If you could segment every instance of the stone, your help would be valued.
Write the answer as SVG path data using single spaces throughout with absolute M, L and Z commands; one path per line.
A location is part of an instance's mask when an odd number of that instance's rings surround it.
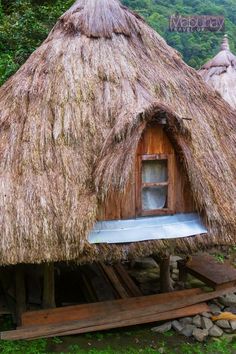
M 233 332 L 233 330 L 231 329 L 224 329 L 224 332 L 228 334 L 232 334 Z
M 207 338 L 208 334 L 208 330 L 205 329 L 195 328 L 193 331 L 192 335 L 197 341 L 202 342 Z
M 172 327 L 176 332 L 181 333 L 182 329 L 183 331 L 183 326 L 178 320 L 174 320 L 173 322 L 172 320 Z
M 212 302 L 214 304 L 218 306 L 221 310 L 222 311 L 223 310 L 225 306 L 218 301 L 217 299 L 213 299 Z
M 236 334 L 232 333 L 234 334 L 225 334 L 225 332 L 222 336 L 222 338 L 228 343 L 232 343 L 230 342 L 235 341 L 236 337 Z
M 151 257 L 146 257 L 144 258 L 137 258 L 134 263 L 134 267 L 140 269 L 146 269 L 155 268 L 159 268 L 159 267 L 156 261 Z
M 236 330 L 236 320 L 231 320 L 230 323 L 232 330 Z
M 187 337 L 191 337 L 194 329 L 197 327 L 191 324 L 186 324 L 182 330 L 181 333 L 182 334 Z
M 185 289 L 185 285 L 184 282 L 177 280 L 179 281 L 176 281 L 174 286 L 175 288 L 175 290 L 181 290 Z
M 197 289 L 197 287 L 202 288 L 206 285 L 201 281 L 198 279 L 194 278 L 187 281 L 187 282 L 192 288 L 196 287 Z
M 201 320 L 201 325 L 202 329 L 204 329 L 208 330 L 213 326 L 213 322 L 211 321 L 212 320 L 206 317 L 202 317 Z
M 228 307 L 225 307 L 224 310 L 226 312 L 231 312 L 232 314 L 236 314 L 236 306 L 232 306 Z
M 211 318 L 212 316 L 213 315 L 209 312 L 204 312 L 200 314 L 204 317 Z
M 191 317 L 186 317 L 182 318 L 178 321 L 184 326 L 187 324 L 192 324 L 193 322 L 193 318 Z
M 231 326 L 228 320 L 220 320 L 216 321 L 216 323 L 220 328 L 227 329 L 231 329 Z
M 201 328 L 201 316 L 199 315 L 197 315 L 193 317 L 193 321 L 192 321 L 195 326 L 199 328 L 200 326 Z
M 214 303 L 210 303 L 209 306 L 210 310 L 213 315 L 217 315 L 221 312 L 221 308 L 215 304 Z
M 167 322 L 159 326 L 151 328 L 151 331 L 158 333 L 164 333 L 170 330 L 172 326 L 171 322 Z
M 218 301 L 225 306 L 235 306 L 236 304 L 236 295 L 234 293 L 230 293 L 228 294 L 218 298 Z
M 182 259 L 181 257 L 177 256 L 172 256 L 171 254 L 170 258 L 170 262 L 173 263 L 174 263 Z
M 223 330 L 219 327 L 217 325 L 213 325 L 209 330 L 209 335 L 213 337 L 218 337 L 222 336 L 223 332 Z
M 173 269 L 172 274 L 173 275 L 174 274 L 178 276 L 179 274 L 179 270 L 177 269 Z

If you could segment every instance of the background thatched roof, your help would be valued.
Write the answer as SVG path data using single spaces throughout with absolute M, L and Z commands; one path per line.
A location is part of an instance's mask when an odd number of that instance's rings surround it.
M 217 90 L 226 101 L 235 109 L 236 107 L 236 56 L 231 53 L 228 40 L 227 35 L 225 35 L 222 42 L 221 46 L 220 51 L 215 57 L 202 66 L 202 67 L 199 71 L 199 73 L 202 77 L 213 89 Z
M 117 259 L 164 250 L 173 245 L 187 252 L 203 245 L 234 243 L 236 219 L 235 163 L 236 149 L 236 115 L 215 92 L 207 88 L 200 76 L 183 62 L 177 52 L 168 46 L 165 41 L 137 16 L 114 0 L 79 0 L 59 20 L 44 43 L 30 57 L 20 70 L 1 87 L 0 92 L 0 235 L 0 258 L 2 264 L 78 259 L 82 261 L 97 259 Z M 208 236 L 169 242 L 159 241 L 116 246 L 90 246 L 85 239 L 96 219 L 98 202 L 110 187 L 121 189 L 127 181 L 138 142 L 146 124 L 159 114 L 167 117 L 167 129 L 187 170 L 198 209 L 205 217 L 209 230 Z M 184 120 L 185 116 L 193 120 Z

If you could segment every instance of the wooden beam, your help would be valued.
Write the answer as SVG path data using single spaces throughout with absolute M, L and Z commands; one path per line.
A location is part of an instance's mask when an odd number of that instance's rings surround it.
M 16 297 L 16 317 L 17 325 L 21 325 L 21 317 L 22 313 L 26 311 L 26 299 L 25 280 L 24 265 L 20 264 L 15 267 L 15 277 Z
M 54 336 L 58 336 L 70 334 L 83 333 L 105 329 L 122 327 L 142 323 L 148 323 L 165 319 L 160 315 L 164 313 L 168 314 L 171 311 L 178 310 L 197 304 L 207 301 L 232 292 L 236 292 L 236 282 L 233 287 L 229 287 L 222 289 L 209 292 L 204 292 L 191 296 L 185 296 L 179 297 L 174 301 L 170 297 L 171 294 L 160 294 L 166 297 L 166 302 L 153 304 L 149 302 L 149 306 L 137 306 L 137 308 L 132 310 L 127 306 L 127 300 L 132 300 L 139 299 L 140 303 L 140 298 L 127 299 L 114 301 L 115 305 L 119 301 L 122 303 L 126 302 L 126 306 L 124 306 L 124 310 L 121 312 L 119 307 L 114 312 L 114 307 L 106 305 L 108 302 L 103 303 L 104 308 L 103 311 L 103 316 L 100 314 L 85 320 L 73 321 L 55 324 L 34 326 L 20 329 L 13 331 L 1 332 L 1 339 L 13 340 L 22 339 L 31 339 Z
M 209 311 L 209 308 L 207 304 L 203 303 L 179 309 L 172 310 L 160 313 L 154 313 L 146 315 L 144 311 L 143 316 L 128 316 L 124 317 L 123 314 L 114 316 L 114 314 L 108 313 L 104 313 L 103 317 L 92 318 L 82 321 L 76 321 L 64 323 L 29 327 L 1 333 L 1 339 L 8 340 L 31 339 L 56 336 L 60 336 L 76 334 L 97 331 L 106 329 L 117 328 L 144 323 L 148 323 L 176 318 L 186 316 L 194 315 L 205 311 Z
M 89 319 L 69 322 L 65 322 L 58 324 L 33 326 L 28 328 L 24 328 L 13 331 L 1 332 L 1 339 L 13 340 L 20 339 L 32 339 L 52 336 L 57 335 L 55 336 L 70 334 L 83 333 L 105 329 L 127 326 L 140 323 L 148 323 L 162 320 L 160 314 L 164 312 L 167 313 L 170 311 L 180 309 L 214 299 L 228 293 L 232 293 L 236 291 L 236 281 L 233 287 L 207 292 L 202 292 L 199 294 L 191 296 L 182 296 L 174 301 L 169 298 L 171 294 L 160 294 L 166 297 L 166 302 L 161 304 L 155 304 L 149 303 L 149 306 L 139 306 L 131 311 L 129 307 L 124 306 L 124 311 L 114 311 L 113 306 L 109 305 L 110 301 L 104 302 L 105 306 L 103 309 L 103 316 L 100 314 Z M 130 299 L 115 300 L 114 302 L 127 302 L 127 300 L 142 299 L 140 298 L 132 298 Z
M 123 286 L 116 274 L 112 266 L 111 265 L 107 265 L 104 263 L 100 263 L 100 264 L 106 275 L 110 281 L 114 288 L 118 294 L 120 298 L 125 299 L 123 298 L 128 298 L 129 296 L 126 290 Z
M 103 317 L 108 308 L 110 312 L 115 312 L 121 313 L 127 310 L 132 311 L 138 309 L 150 307 L 158 304 L 160 306 L 168 302 L 178 302 L 178 299 L 185 297 L 190 297 L 202 293 L 201 289 L 197 288 L 195 289 L 190 289 L 177 291 L 167 294 L 160 294 L 138 297 L 101 302 L 56 308 L 54 309 L 31 311 L 25 312 L 22 316 L 22 325 L 26 327 L 40 325 L 59 323 L 66 321 L 72 321 L 89 319 L 92 317 Z
M 173 291 L 172 282 L 170 272 L 170 255 L 160 256 L 153 255 L 154 260 L 159 264 L 160 270 L 160 289 L 161 293 L 167 293 Z
M 43 308 L 53 308 L 56 306 L 55 303 L 55 289 L 54 270 L 54 263 L 46 263 L 43 265 L 44 273 L 43 271 L 44 276 L 43 283 Z
M 154 314 L 146 317 L 138 318 L 140 317 L 127 319 L 123 321 L 114 322 L 110 323 L 106 323 L 99 325 L 92 325 L 91 327 L 83 328 L 78 329 L 70 331 L 66 331 L 62 333 L 59 332 L 59 336 L 71 335 L 99 331 L 103 330 L 110 329 L 125 327 L 133 325 L 144 324 L 155 322 L 170 320 L 183 317 L 192 316 L 199 314 L 203 312 L 210 312 L 209 306 L 205 303 L 198 304 L 179 309 L 174 310 L 165 312 L 158 314 Z M 56 336 L 55 335 L 46 335 L 41 338 L 47 338 Z
M 135 283 L 126 270 L 123 265 L 119 263 L 120 264 L 116 264 L 114 267 L 116 271 L 124 283 L 129 292 L 131 296 L 141 296 L 143 295 L 141 291 L 137 285 Z

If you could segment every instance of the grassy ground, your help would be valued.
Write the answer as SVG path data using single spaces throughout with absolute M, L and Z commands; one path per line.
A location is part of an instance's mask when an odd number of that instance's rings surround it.
M 160 354 L 166 353 L 167 354 L 198 354 L 202 353 L 213 354 L 236 354 L 236 339 L 231 336 L 218 339 L 212 339 L 203 344 L 197 343 L 192 340 L 179 335 L 172 331 L 162 335 L 154 333 L 150 330 L 152 326 L 141 326 L 125 329 L 106 332 L 96 333 L 58 338 L 54 338 L 46 340 L 43 339 L 34 341 L 18 341 L 14 342 L 0 341 L 0 354 L 45 354 L 55 353 L 88 354 L 139 354 L 137 353 L 149 354 L 153 353 Z

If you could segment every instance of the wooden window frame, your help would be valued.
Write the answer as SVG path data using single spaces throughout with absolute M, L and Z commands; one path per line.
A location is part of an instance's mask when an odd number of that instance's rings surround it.
M 173 182 L 174 178 L 173 173 L 174 154 L 145 154 L 143 155 L 137 155 L 136 182 L 136 212 L 137 216 L 144 216 L 165 215 L 169 215 L 174 214 L 174 207 L 173 203 L 174 199 L 173 190 Z M 154 186 L 167 186 L 167 208 L 148 210 L 142 210 L 142 189 L 146 187 L 151 187 Z M 148 161 L 153 160 L 151 161 L 160 160 L 167 160 L 167 167 L 168 179 L 166 182 L 142 183 L 142 161 Z

